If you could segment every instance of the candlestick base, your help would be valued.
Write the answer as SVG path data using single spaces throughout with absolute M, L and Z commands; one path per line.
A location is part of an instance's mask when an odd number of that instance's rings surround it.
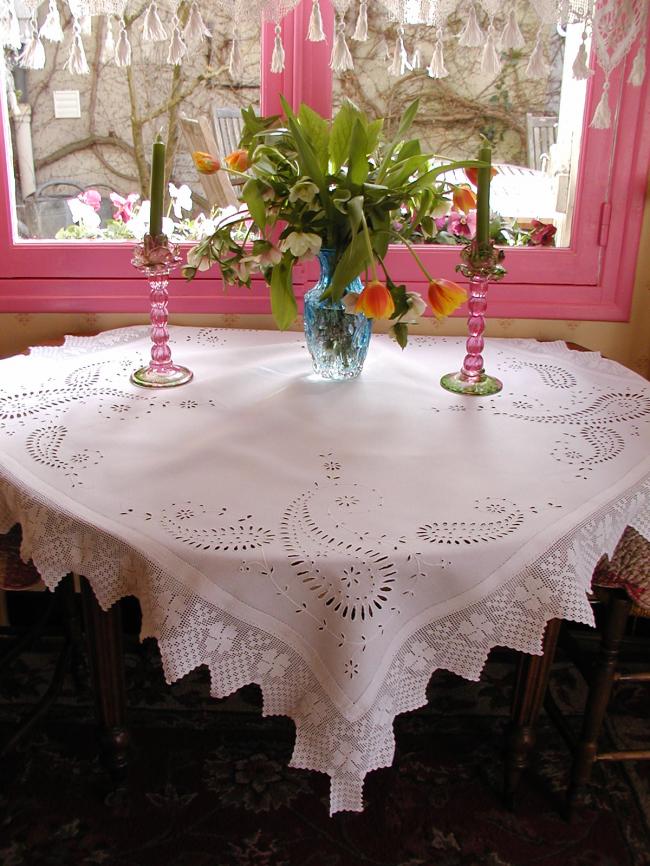
M 152 388 L 162 388 L 173 387 L 185 384 L 192 380 L 193 376 L 192 371 L 183 366 L 173 364 L 169 364 L 163 369 L 158 369 L 151 365 L 138 369 L 131 374 L 130 379 L 132 383 L 141 387 Z
M 473 396 L 483 396 L 495 394 L 501 391 L 503 387 L 502 383 L 498 378 L 482 373 L 476 377 L 468 377 L 461 371 L 457 372 L 445 374 L 440 381 L 441 386 L 450 392 Z

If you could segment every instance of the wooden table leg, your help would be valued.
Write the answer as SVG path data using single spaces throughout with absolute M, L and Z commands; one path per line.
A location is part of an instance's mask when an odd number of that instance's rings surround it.
M 505 764 L 505 780 L 504 791 L 506 803 L 509 808 L 514 808 L 515 796 L 522 774 L 528 765 L 531 751 L 535 741 L 537 720 L 544 700 L 559 634 L 561 620 L 553 619 L 547 625 L 543 644 L 544 651 L 542 657 L 521 653 L 519 658 L 511 712 L 511 720 Z
M 80 580 L 89 657 L 97 717 L 101 730 L 105 764 L 114 775 L 122 775 L 127 766 L 130 738 L 126 725 L 126 693 L 123 656 L 121 615 L 119 607 L 115 605 L 107 611 L 102 610 L 88 581 L 83 576 Z

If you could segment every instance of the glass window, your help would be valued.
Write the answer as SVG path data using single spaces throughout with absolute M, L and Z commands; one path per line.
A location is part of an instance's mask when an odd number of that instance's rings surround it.
M 216 140 L 228 146 L 230 129 L 237 121 L 218 114 L 250 104 L 260 109 L 260 52 L 259 25 L 244 22 L 238 26 L 236 42 L 232 37 L 233 25 L 230 13 L 201 0 L 198 5 L 182 2 L 175 13 L 164 3 L 157 5 L 157 20 L 151 17 L 151 5 L 143 4 L 123 19 L 100 16 L 86 19 L 80 35 L 88 74 L 70 74 L 68 57 L 76 34 L 70 19 L 64 29 L 64 39 L 60 43 L 44 41 L 46 62 L 43 70 L 26 69 L 17 64 L 18 52 L 6 51 L 9 70 L 9 108 L 15 184 L 15 237 L 26 239 L 70 238 L 118 239 L 131 236 L 128 219 L 148 197 L 151 142 L 159 131 L 167 145 L 168 174 L 176 189 L 188 184 L 192 192 L 192 205 L 187 196 L 177 196 L 175 210 L 186 226 L 189 218 L 210 209 L 211 202 L 191 159 L 189 143 L 183 131 L 182 118 L 206 121 Z M 180 65 L 169 65 L 170 51 L 186 52 Z M 43 3 L 36 16 L 41 27 L 49 8 Z M 22 23 L 23 39 L 28 40 L 29 21 L 25 18 Z M 130 52 L 130 66 L 118 65 Z M 144 36 L 163 37 L 146 42 Z
M 450 17 L 443 32 L 422 18 L 423 4 L 416 0 L 407 0 L 407 22 L 402 28 L 380 4 L 368 5 L 368 41 L 348 40 L 355 70 L 333 76 L 333 102 L 335 110 L 346 97 L 372 113 L 387 117 L 389 127 L 395 124 L 406 105 L 419 96 L 421 106 L 413 129 L 425 149 L 448 159 L 476 157 L 482 136 L 492 142 L 494 162 L 498 170 L 492 186 L 491 209 L 501 217 L 503 243 L 527 243 L 533 219 L 556 226 L 555 245 L 568 247 L 587 82 L 575 80 L 571 70 L 582 39 L 582 26 L 570 25 L 566 32 L 559 30 L 540 43 L 536 68 L 529 67 L 539 21 L 528 0 L 518 0 L 498 15 L 494 34 L 501 34 L 509 19 L 508 10 L 512 9 L 527 50 L 502 46 L 496 35 L 494 49 L 462 45 L 458 37 L 468 22 L 457 15 Z M 490 20 L 480 4 L 475 4 L 476 24 L 486 38 Z M 457 220 L 445 222 L 438 242 L 452 243 Z M 462 172 L 451 179 L 463 182 Z

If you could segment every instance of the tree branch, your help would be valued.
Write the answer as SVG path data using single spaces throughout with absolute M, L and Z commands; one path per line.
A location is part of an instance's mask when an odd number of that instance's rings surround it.
M 39 170 L 64 158 L 85 149 L 100 145 L 114 147 L 126 153 L 133 158 L 136 155 L 133 147 L 123 140 L 113 135 L 104 136 L 94 135 L 90 135 L 85 138 L 70 142 L 64 145 L 46 156 L 39 159 L 35 160 L 35 168 Z

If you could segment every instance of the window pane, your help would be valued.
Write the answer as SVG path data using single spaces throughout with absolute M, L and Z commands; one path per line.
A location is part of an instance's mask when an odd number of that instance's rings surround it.
M 93 17 L 81 37 L 89 74 L 72 74 L 65 69 L 75 37 L 71 21 L 64 23 L 64 40 L 60 43 L 44 41 L 46 62 L 44 70 L 24 69 L 17 62 L 19 52 L 6 51 L 7 64 L 13 76 L 15 95 L 9 94 L 16 205 L 16 237 L 37 238 L 100 236 L 112 239 L 131 236 L 127 219 L 149 195 L 149 168 L 152 140 L 159 131 L 168 145 L 169 178 L 178 188 L 187 183 L 192 189 L 193 211 L 181 211 L 183 218 L 209 211 L 215 195 L 208 182 L 196 172 L 190 154 L 191 149 L 212 149 L 223 137 L 206 142 L 197 123 L 194 128 L 197 137 L 191 147 L 181 129 L 183 117 L 206 123 L 209 136 L 224 131 L 223 149 L 229 146 L 228 133 L 238 125 L 239 106 L 260 106 L 260 41 L 258 24 L 240 23 L 233 57 L 233 21 L 228 12 L 218 11 L 206 0 L 199 0 L 198 6 L 206 29 L 213 35 L 200 39 L 196 34 L 198 19 L 190 17 L 191 5 L 184 0 L 177 8 L 179 22 L 174 49 L 187 52 L 178 66 L 168 62 L 175 22 L 170 8 L 161 1 L 156 8 L 165 36 L 158 41 L 144 41 L 143 32 L 150 4 L 128 5 L 125 30 L 131 50 L 131 66 L 115 65 L 116 51 L 124 59 L 126 46 L 121 34 L 121 21 L 117 18 Z M 89 210 L 68 201 L 95 189 L 102 197 L 85 197 L 98 208 L 99 229 Z M 24 51 L 30 30 L 29 11 L 21 24 Z M 235 108 L 236 119 L 216 118 L 217 109 Z M 38 27 L 44 23 L 49 5 L 43 2 L 37 13 Z M 121 208 L 110 200 L 110 193 L 116 193 L 127 202 Z M 148 16 L 149 35 L 155 35 L 156 20 Z
M 402 110 L 418 96 L 421 105 L 411 134 L 420 138 L 423 149 L 450 159 L 476 157 L 482 135 L 491 140 L 494 160 L 499 172 L 492 183 L 492 210 L 500 215 L 504 230 L 500 242 L 531 242 L 532 219 L 556 225 L 555 245 L 568 246 L 586 89 L 585 81 L 575 81 L 571 70 L 581 43 L 583 26 L 570 25 L 565 32 L 544 33 L 541 43 L 543 68 L 528 69 L 539 23 L 530 3 L 515 1 L 514 12 L 526 46 L 522 49 L 498 49 L 510 3 L 494 18 L 495 54 L 499 71 L 484 71 L 491 58 L 484 47 L 462 47 L 457 36 L 467 24 L 467 17 L 450 16 L 438 47 L 436 28 L 426 23 L 406 24 L 402 29 L 379 4 L 368 4 L 368 41 L 362 42 L 350 37 L 354 23 L 348 25 L 348 44 L 354 60 L 354 71 L 334 75 L 333 98 L 335 111 L 347 97 L 371 114 L 388 118 L 389 128 L 395 129 Z M 412 22 L 421 22 L 423 4 L 416 0 L 406 0 Z M 476 3 L 477 23 L 485 39 L 490 21 L 480 5 Z M 454 181 L 466 182 L 463 172 L 451 177 Z M 445 233 L 438 242 L 451 242 Z

